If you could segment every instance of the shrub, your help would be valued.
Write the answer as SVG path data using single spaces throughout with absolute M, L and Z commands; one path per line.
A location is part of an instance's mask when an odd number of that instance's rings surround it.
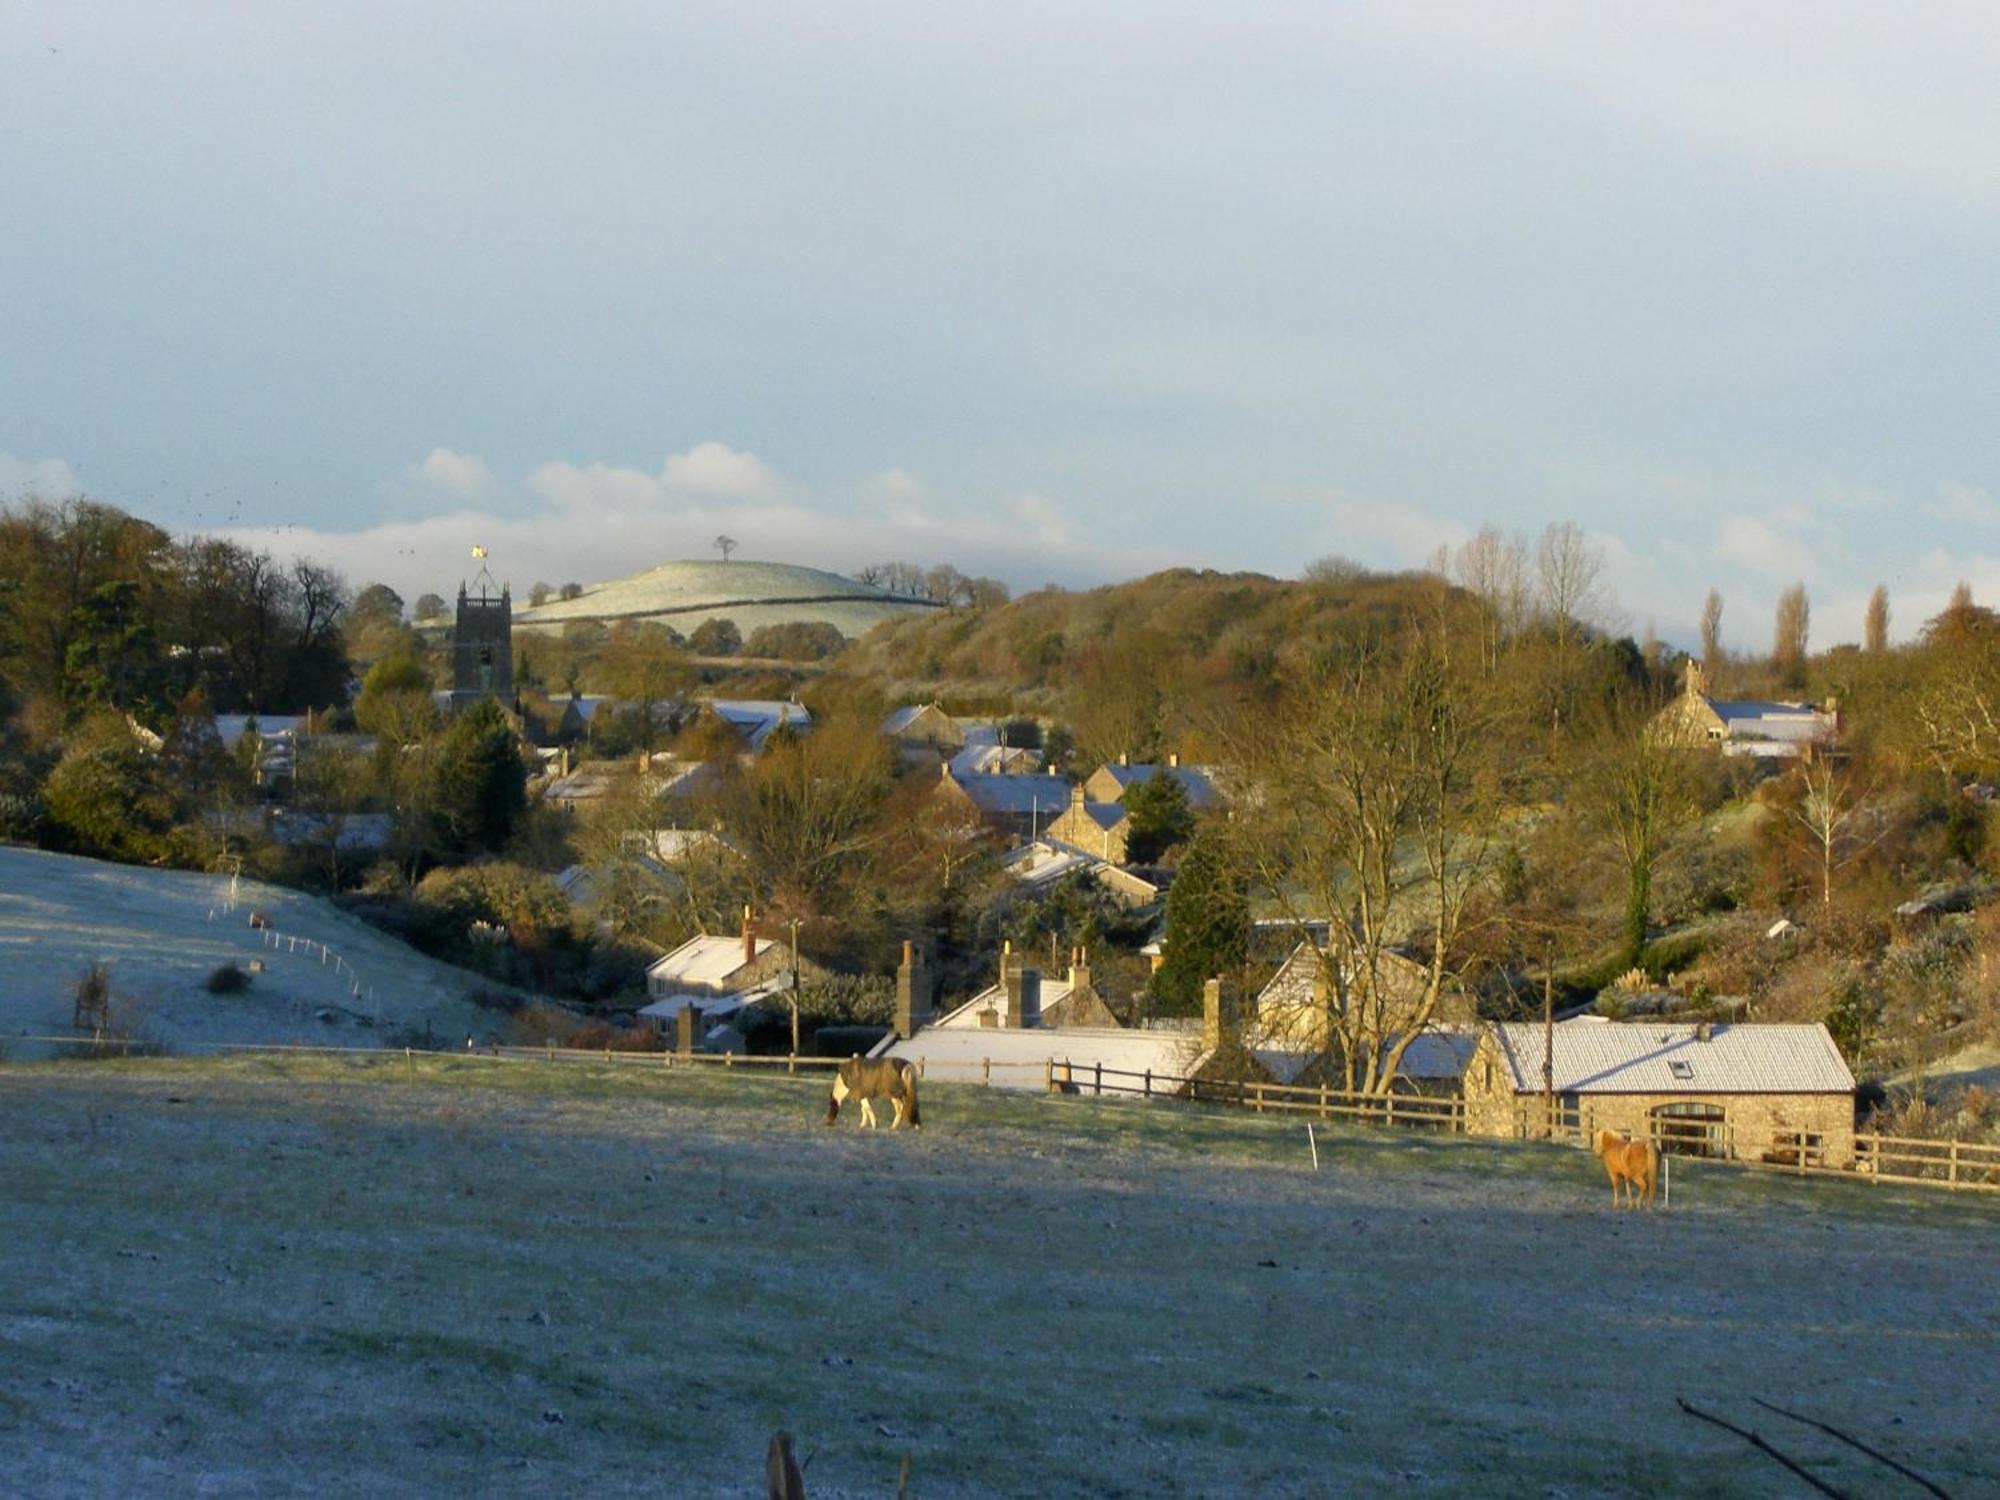
M 251 975 L 232 962 L 221 965 L 211 971 L 204 982 L 204 989 L 213 994 L 231 994 L 240 992 L 248 988 L 252 981 Z

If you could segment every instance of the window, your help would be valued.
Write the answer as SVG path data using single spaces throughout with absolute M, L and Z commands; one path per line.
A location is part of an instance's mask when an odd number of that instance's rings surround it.
M 1692 1064 L 1684 1060 L 1671 1060 L 1669 1064 L 1670 1072 L 1674 1078 L 1685 1081 L 1692 1080 L 1693 1076 Z
M 1729 1156 L 1726 1115 L 1721 1106 L 1704 1102 L 1686 1101 L 1660 1105 L 1650 1111 L 1650 1123 L 1653 1136 L 1662 1152 L 1694 1157 L 1723 1158 Z

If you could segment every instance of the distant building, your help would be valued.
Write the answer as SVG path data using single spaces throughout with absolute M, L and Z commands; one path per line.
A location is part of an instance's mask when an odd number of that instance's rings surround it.
M 474 581 L 475 594 L 462 584 L 458 595 L 453 642 L 453 681 L 450 701 L 453 712 L 462 711 L 488 697 L 497 699 L 503 707 L 511 706 L 514 695 L 511 652 L 512 608 L 508 586 L 496 584 L 484 566 Z
M 1165 764 L 1144 763 L 1132 764 L 1122 754 L 1117 762 L 1104 764 L 1083 783 L 1083 789 L 1089 802 L 1100 804 L 1119 803 L 1131 787 L 1164 775 L 1179 782 L 1187 792 L 1190 807 L 1197 812 L 1208 811 L 1220 805 L 1222 798 L 1209 771 L 1204 768 L 1180 765 L 1178 755 L 1170 754 Z
M 1615 1023 L 1599 1017 L 1581 1017 L 1553 1026 L 1548 1081 L 1560 1109 L 1587 1129 L 1609 1128 L 1643 1140 L 1649 1136 L 1681 1154 L 1744 1159 L 1795 1159 L 1801 1134 L 1809 1162 L 1845 1168 L 1854 1162 L 1854 1077 L 1822 1024 Z M 1466 1129 L 1475 1134 L 1519 1136 L 1536 1130 L 1544 1087 L 1545 1032 L 1539 1023 L 1508 1023 L 1489 1027 L 1465 1071 Z
M 1683 694 L 1654 717 L 1654 730 L 1678 743 L 1714 745 L 1726 754 L 1766 759 L 1804 759 L 1834 746 L 1839 734 L 1838 704 L 1830 702 L 1823 708 L 1807 703 L 1774 701 L 1713 699 L 1708 693 L 1705 673 L 1698 662 L 1688 661 Z
M 949 765 L 943 766 L 935 795 L 943 803 L 969 810 L 996 832 L 1033 840 L 1069 806 L 1072 785 L 1065 777 L 1050 775 L 958 775 Z

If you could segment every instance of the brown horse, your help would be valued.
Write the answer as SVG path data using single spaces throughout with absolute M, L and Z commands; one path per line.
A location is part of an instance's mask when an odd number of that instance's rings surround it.
M 1649 1206 L 1653 1203 L 1658 1168 L 1658 1149 L 1649 1142 L 1634 1141 L 1623 1135 L 1609 1130 L 1599 1130 L 1593 1151 L 1603 1162 L 1611 1183 L 1614 1206 Z M 1621 1205 L 1620 1184 L 1625 1185 L 1628 1194 Z
M 829 1106 L 825 1124 L 835 1125 L 842 1103 L 849 1097 L 859 1097 L 863 1127 L 871 1128 L 877 1125 L 871 1100 L 886 1097 L 894 1107 L 892 1130 L 907 1123 L 914 1128 L 921 1128 L 917 1089 L 917 1070 L 912 1063 L 899 1059 L 868 1059 L 856 1054 L 839 1066 L 831 1087 Z

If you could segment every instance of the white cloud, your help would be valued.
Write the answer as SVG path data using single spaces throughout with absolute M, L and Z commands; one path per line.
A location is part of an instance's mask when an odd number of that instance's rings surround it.
M 1767 573 L 1778 574 L 1799 571 L 1802 563 L 1801 549 L 1789 542 L 1765 521 L 1753 517 L 1732 516 L 1725 521 L 1716 545 L 1717 554 L 1726 560 Z
M 56 458 L 32 460 L 18 458 L 10 454 L 0 452 L 0 501 L 34 498 L 56 501 L 74 498 L 83 495 L 83 487 L 76 474 L 64 460 Z
M 348 533 L 273 527 L 227 532 L 238 541 L 284 554 L 306 553 L 336 566 L 353 584 L 384 581 L 411 599 L 423 592 L 448 593 L 466 572 L 469 546 L 485 544 L 493 573 L 523 593 L 534 583 L 592 582 L 625 576 L 669 560 L 711 557 L 710 539 L 724 531 L 740 541 L 739 558 L 777 560 L 848 573 L 870 562 L 899 557 L 922 564 L 949 562 L 967 572 L 999 577 L 1021 588 L 1045 583 L 1090 584 L 1198 560 L 1132 539 L 1125 531 L 1092 533 L 1090 508 L 1028 490 L 982 509 L 961 503 L 934 513 L 923 484 L 905 471 L 891 468 L 835 496 L 799 494 L 754 456 L 706 442 L 669 461 L 658 474 L 604 463 L 547 462 L 534 467 L 518 487 L 492 477 L 480 502 Z
M 668 489 L 691 495 L 750 501 L 774 499 L 781 489 L 776 475 L 754 454 L 711 440 L 667 458 L 661 476 Z
M 1990 527 L 2000 523 L 2000 502 L 1983 489 L 1957 481 L 1947 481 L 1939 486 L 1938 495 L 1928 508 L 1934 518 L 1949 524 Z
M 408 472 L 409 477 L 423 484 L 456 496 L 471 499 L 489 492 L 494 486 L 493 474 L 481 457 L 437 446 L 421 463 Z

